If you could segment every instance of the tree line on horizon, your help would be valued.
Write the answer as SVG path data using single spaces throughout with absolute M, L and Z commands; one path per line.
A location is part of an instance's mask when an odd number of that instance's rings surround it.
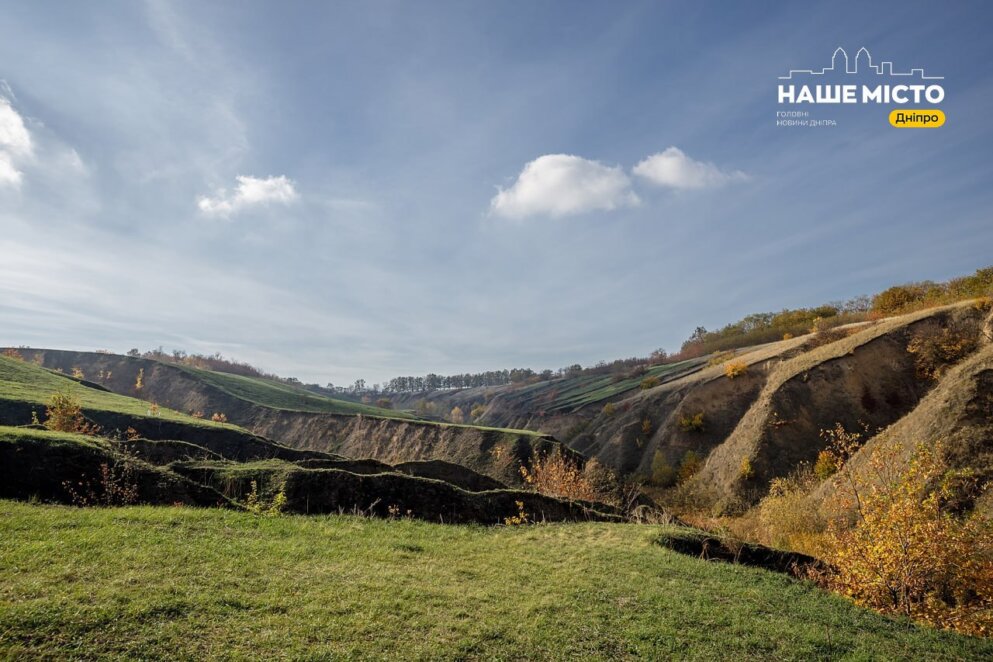
M 717 353 L 823 331 L 845 324 L 874 320 L 965 300 L 993 296 L 993 267 L 986 267 L 970 275 L 942 282 L 922 281 L 893 286 L 870 297 L 866 295 L 814 307 L 750 314 L 713 332 L 700 325 L 681 346 L 679 352 L 671 354 L 660 348 L 647 357 L 635 357 L 599 362 L 591 366 L 576 364 L 554 370 L 535 371 L 530 367 L 448 375 L 398 376 L 383 384 L 367 385 L 365 380 L 359 379 L 349 386 L 306 384 L 293 377 L 284 378 L 246 363 L 227 358 L 218 353 L 208 355 L 177 350 L 165 352 L 162 347 L 142 353 L 137 349 L 129 350 L 128 356 L 146 358 L 244 376 L 263 378 L 301 387 L 316 393 L 335 396 L 360 396 L 372 393 L 409 393 L 526 384 L 584 375 L 609 374 L 621 379 L 636 376 L 651 366 L 674 363 Z

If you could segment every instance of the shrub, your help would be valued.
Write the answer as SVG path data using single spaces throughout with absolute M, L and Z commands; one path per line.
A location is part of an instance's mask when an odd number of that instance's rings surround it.
M 143 368 L 139 368 L 138 373 L 137 371 L 134 387 L 135 391 L 138 392 L 142 391 L 144 386 L 144 372 Z
M 786 477 L 775 478 L 771 481 L 768 494 L 758 503 L 758 523 L 756 537 L 764 544 L 779 548 L 796 550 L 817 556 L 820 551 L 820 535 L 826 525 L 819 513 L 816 503 L 807 498 L 810 493 L 820 482 L 815 479 L 808 464 L 802 464 Z
M 267 500 L 260 495 L 257 480 L 252 480 L 250 484 L 250 492 L 246 497 L 245 506 L 248 511 L 256 515 L 271 516 L 279 516 L 285 508 L 287 502 L 287 498 L 285 492 L 285 483 L 280 486 L 279 490 L 275 493 L 271 499 Z
M 943 511 L 942 505 L 951 495 L 950 484 L 963 478 L 963 472 L 947 472 L 940 463 L 941 445 L 936 448 L 918 445 L 907 470 L 896 474 L 901 448 L 892 442 L 869 457 L 863 473 L 843 472 L 849 489 L 848 505 L 855 514 L 855 525 L 849 528 L 844 520 L 832 522 L 826 537 L 827 560 L 833 569 L 821 579 L 830 587 L 845 594 L 861 605 L 975 635 L 989 635 L 993 630 L 993 523 L 978 516 L 957 517 Z
M 465 417 L 463 411 L 460 407 L 456 406 L 452 408 L 452 409 L 449 415 L 449 420 L 453 423 L 459 424 L 464 423 Z
M 978 328 L 964 321 L 954 321 L 944 327 L 934 324 L 923 326 L 914 332 L 906 350 L 915 356 L 915 369 L 918 377 L 922 379 L 939 379 L 945 370 L 975 351 L 979 343 Z
M 755 476 L 755 472 L 749 457 L 743 457 L 739 467 L 739 478 L 746 481 L 751 479 Z
M 660 487 L 671 487 L 676 483 L 678 476 L 676 471 L 668 462 L 665 457 L 660 451 L 656 451 L 653 457 L 651 472 L 651 483 Z
M 822 479 L 830 476 L 837 472 L 862 446 L 869 433 L 868 425 L 863 423 L 861 431 L 849 431 L 839 422 L 832 428 L 820 430 L 820 436 L 827 447 L 819 453 L 814 469 L 814 475 Z
M 524 509 L 524 503 L 521 501 L 514 501 L 518 512 L 515 514 L 504 518 L 505 525 L 510 526 L 515 526 L 524 525 L 529 523 L 529 516 Z
M 478 420 L 482 416 L 485 411 L 485 405 L 478 403 L 471 408 L 470 412 L 470 416 L 472 420 Z
M 391 400 L 387 398 L 379 398 L 376 402 L 376 406 L 383 409 L 392 409 L 393 404 Z
M 816 478 L 822 481 L 830 477 L 836 473 L 840 467 L 839 464 L 839 459 L 834 453 L 829 450 L 823 450 L 819 453 L 813 468 L 813 473 Z
M 521 465 L 520 473 L 526 484 L 539 493 L 557 497 L 592 501 L 598 498 L 593 482 L 584 473 L 573 459 L 566 456 L 560 448 L 541 456 L 536 450 L 531 459 L 531 468 Z
M 616 412 L 616 406 L 612 403 L 609 402 L 603 406 L 603 414 L 607 416 L 613 416 Z
M 661 381 L 658 377 L 651 375 L 644 377 L 640 383 L 640 389 L 645 390 L 653 388 L 660 385 Z
M 215 412 L 211 417 L 212 422 L 224 423 L 228 423 L 228 418 L 224 413 L 220 412 Z
M 12 348 L 3 349 L 2 356 L 19 361 L 24 361 L 23 355 L 16 349 Z
M 79 380 L 84 380 L 85 378 L 84 372 L 78 367 L 74 366 L 71 370 L 72 378 Z
M 677 477 L 678 483 L 684 483 L 699 471 L 703 465 L 703 460 L 698 454 L 691 450 L 687 450 L 683 457 L 678 472 Z
M 650 437 L 652 433 L 653 427 L 651 419 L 647 417 L 642 419 L 641 428 L 642 436 L 646 438 Z
M 681 416 L 677 422 L 680 430 L 687 432 L 701 432 L 705 430 L 704 412 L 698 412 L 697 414 L 690 416 Z
M 785 341 L 790 340 L 794 338 L 794 334 L 787 332 L 788 333 L 784 333 L 782 339 Z
M 63 432 L 94 435 L 100 432 L 100 427 L 86 421 L 82 411 L 80 400 L 68 391 L 60 391 L 52 395 L 46 408 L 46 419 L 44 424 L 48 429 Z
M 75 482 L 66 481 L 62 484 L 73 504 L 80 507 L 93 506 L 114 506 L 131 505 L 137 503 L 139 498 L 139 491 L 134 463 L 130 459 L 117 463 L 100 463 L 100 474 L 95 483 L 85 478 Z
M 744 362 L 739 360 L 728 362 L 724 367 L 724 373 L 727 378 L 733 379 L 747 372 L 749 366 Z

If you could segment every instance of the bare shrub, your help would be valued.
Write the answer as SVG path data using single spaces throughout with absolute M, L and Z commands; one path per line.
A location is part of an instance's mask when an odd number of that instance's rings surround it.
M 138 502 L 139 492 L 135 467 L 131 458 L 115 463 L 101 463 L 98 477 L 94 480 L 82 478 L 74 483 L 70 481 L 63 482 L 63 487 L 74 505 L 81 507 L 94 506 L 112 506 L 131 505 Z

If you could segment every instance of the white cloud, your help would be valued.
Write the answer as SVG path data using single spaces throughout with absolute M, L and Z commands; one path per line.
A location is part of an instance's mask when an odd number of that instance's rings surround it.
M 748 178 L 746 174 L 740 170 L 730 171 L 723 171 L 711 163 L 694 160 L 676 147 L 672 146 L 662 152 L 654 154 L 644 159 L 632 169 L 633 174 L 643 178 L 656 185 L 678 189 L 699 189 L 719 186 L 735 181 L 742 181 Z
M 249 176 L 236 176 L 238 184 L 233 193 L 220 188 L 213 197 L 201 196 L 197 199 L 197 205 L 201 212 L 209 216 L 226 217 L 245 209 L 273 203 L 288 204 L 296 200 L 298 196 L 293 182 L 284 176 L 261 178 Z
M 500 190 L 491 200 L 490 207 L 491 213 L 507 218 L 518 219 L 534 215 L 564 216 L 592 211 L 609 211 L 620 207 L 637 205 L 640 201 L 631 188 L 630 180 L 621 167 L 609 167 L 599 162 L 568 154 L 550 154 L 541 156 L 525 165 L 514 184 L 509 188 Z
M 19 187 L 21 183 L 23 175 L 17 166 L 18 162 L 31 156 L 33 150 L 31 137 L 22 118 L 6 98 L 0 95 L 0 186 L 7 185 Z

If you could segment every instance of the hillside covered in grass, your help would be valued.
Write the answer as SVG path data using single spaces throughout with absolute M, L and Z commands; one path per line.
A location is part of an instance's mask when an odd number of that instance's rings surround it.
M 43 417 L 45 407 L 55 392 L 71 392 L 78 396 L 83 407 L 89 410 L 116 413 L 139 417 L 151 417 L 152 413 L 148 402 L 135 398 L 114 393 L 93 383 L 71 378 L 66 375 L 42 367 L 33 363 L 0 355 L 0 401 L 30 405 L 39 417 Z M 191 425 L 216 427 L 221 425 L 213 421 L 194 418 L 181 412 L 158 406 L 155 417 Z
M 149 507 L 82 509 L 0 502 L 0 657 L 102 658 L 109 657 L 189 659 L 215 656 L 260 658 L 401 657 L 409 659 L 666 659 L 979 659 L 993 656 L 993 644 L 884 618 L 782 574 L 681 556 L 655 544 L 661 528 L 647 525 L 581 524 L 491 528 L 446 526 L 406 520 L 386 521 L 344 516 L 267 518 L 229 511 Z

